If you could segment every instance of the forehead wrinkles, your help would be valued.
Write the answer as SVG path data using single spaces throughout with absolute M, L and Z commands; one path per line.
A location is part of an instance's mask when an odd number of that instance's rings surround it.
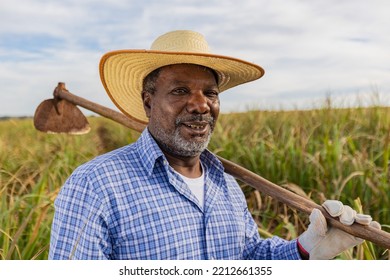
M 218 77 L 216 73 L 211 69 L 207 67 L 199 65 L 193 64 L 176 64 L 174 65 L 170 65 L 162 67 L 160 72 L 159 79 L 164 80 L 170 77 L 171 82 L 177 84 L 184 84 L 196 81 L 194 78 L 195 72 L 198 71 L 197 74 L 198 75 L 206 73 L 210 76 L 208 77 L 213 77 L 213 79 L 210 78 L 210 87 L 213 86 L 218 87 Z M 184 75 L 185 72 L 189 75 Z
M 170 81 L 170 85 L 173 87 L 178 86 L 189 86 L 200 87 L 204 89 L 218 89 L 217 84 L 214 82 L 210 80 L 210 82 L 203 79 L 196 79 L 192 78 L 188 79 L 176 79 L 176 78 Z

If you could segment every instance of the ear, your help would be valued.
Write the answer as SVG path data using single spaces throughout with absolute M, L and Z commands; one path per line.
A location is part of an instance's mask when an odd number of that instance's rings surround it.
M 150 118 L 151 112 L 151 100 L 152 98 L 150 93 L 145 91 L 142 92 L 142 97 L 144 109 L 147 117 Z

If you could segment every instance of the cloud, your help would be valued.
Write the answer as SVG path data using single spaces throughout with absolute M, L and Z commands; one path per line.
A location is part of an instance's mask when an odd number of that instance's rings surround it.
M 131 1 L 123 0 L 81 1 L 73 0 L 51 1 L 21 0 L 17 1 L 2 1 L 0 12 L 0 115 L 32 115 L 36 106 L 44 99 L 49 98 L 58 81 L 65 82 L 70 91 L 114 109 L 101 84 L 98 72 L 99 59 L 106 51 L 129 48 L 148 49 L 155 38 L 165 32 L 175 29 L 194 29 L 204 34 L 214 52 L 247 60 L 262 65 L 266 71 L 264 78 L 231 90 L 221 96 L 223 111 L 243 110 L 254 104 L 265 107 L 279 108 L 310 107 L 331 92 L 336 97 L 352 98 L 357 95 L 372 94 L 373 88 L 377 88 L 382 96 L 390 93 L 390 73 L 390 38 L 387 34 L 390 20 L 387 14 L 390 4 L 386 0 L 364 1 L 343 1 L 331 0 L 314 1 L 296 0 L 290 1 L 272 0 L 228 1 L 203 0 Z

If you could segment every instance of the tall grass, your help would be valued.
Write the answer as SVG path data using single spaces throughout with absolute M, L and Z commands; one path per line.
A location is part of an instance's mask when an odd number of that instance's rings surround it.
M 301 195 L 309 197 L 319 204 L 326 199 L 338 199 L 362 212 L 371 214 L 373 218 L 383 224 L 384 229 L 389 228 L 390 222 L 390 175 L 389 171 L 390 149 L 390 112 L 388 108 L 373 107 L 373 108 L 338 109 L 326 108 L 309 111 L 264 112 L 254 111 L 243 114 L 226 114 L 220 121 L 213 139 L 212 148 L 218 154 L 244 166 L 262 176 Z M 267 236 L 276 234 L 292 238 L 300 234 L 308 223 L 307 218 L 268 197 L 264 197 L 250 188 L 243 186 L 253 213 L 259 224 L 261 232 Z M 366 250 L 366 257 L 358 251 L 342 257 L 346 258 L 369 258 L 368 255 L 378 258 L 389 258 L 381 248 L 374 250 L 370 245 Z
M 390 109 L 380 107 L 349 109 L 335 109 L 327 107 L 322 109 L 310 111 L 284 111 L 275 112 L 253 111 L 247 113 L 222 115 L 219 121 L 209 147 L 214 152 L 243 166 L 276 183 L 320 203 L 327 199 L 339 199 L 359 211 L 371 214 L 375 220 L 379 221 L 387 232 L 390 222 L 389 196 L 390 118 Z M 50 135 L 35 131 L 31 119 L 0 121 L 0 259 L 47 259 L 51 222 L 54 210 L 53 203 L 60 187 L 73 170 L 79 165 L 100 154 L 136 140 L 139 135 L 111 121 L 96 117 L 90 119 L 92 130 L 89 134 L 80 136 L 58 135 Z M 259 226 L 259 233 L 264 237 L 278 235 L 288 239 L 296 238 L 308 225 L 307 215 L 298 212 L 242 184 L 250 210 Z M 339 258 L 350 259 L 389 259 L 389 253 L 384 250 L 367 242 L 357 249 L 346 252 Z
M 90 118 L 91 124 L 94 129 L 93 133 L 80 136 L 60 135 L 49 135 L 34 130 L 31 119 L 23 120 L 12 120 L 0 122 L 0 259 L 47 259 L 48 255 L 51 222 L 54 210 L 53 203 L 59 189 L 66 179 L 77 166 L 100 154 L 116 148 L 125 143 L 133 142 L 136 138 L 135 134 L 115 123 L 101 118 Z

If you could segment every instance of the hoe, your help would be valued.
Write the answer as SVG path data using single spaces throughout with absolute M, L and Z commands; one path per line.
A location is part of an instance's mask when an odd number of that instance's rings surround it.
M 116 111 L 77 96 L 69 92 L 65 87 L 65 83 L 58 83 L 53 94 L 55 99 L 49 99 L 42 102 L 36 110 L 34 117 L 34 124 L 36 129 L 48 133 L 59 133 L 80 134 L 87 133 L 90 129 L 89 125 L 87 120 L 77 106 L 80 106 L 86 109 L 117 122 L 140 133 L 146 126 L 146 124 L 138 122 Z M 223 163 L 226 172 L 230 174 L 239 180 L 251 186 L 262 193 L 269 196 L 290 207 L 308 214 L 315 208 L 321 210 L 328 222 L 333 226 L 355 236 L 372 242 L 384 248 L 390 249 L 390 233 L 385 231 L 362 225 L 355 223 L 349 227 L 343 224 L 337 219 L 332 217 L 319 205 L 309 199 L 294 193 L 273 183 L 254 173 L 230 161 L 218 156 L 219 160 Z

